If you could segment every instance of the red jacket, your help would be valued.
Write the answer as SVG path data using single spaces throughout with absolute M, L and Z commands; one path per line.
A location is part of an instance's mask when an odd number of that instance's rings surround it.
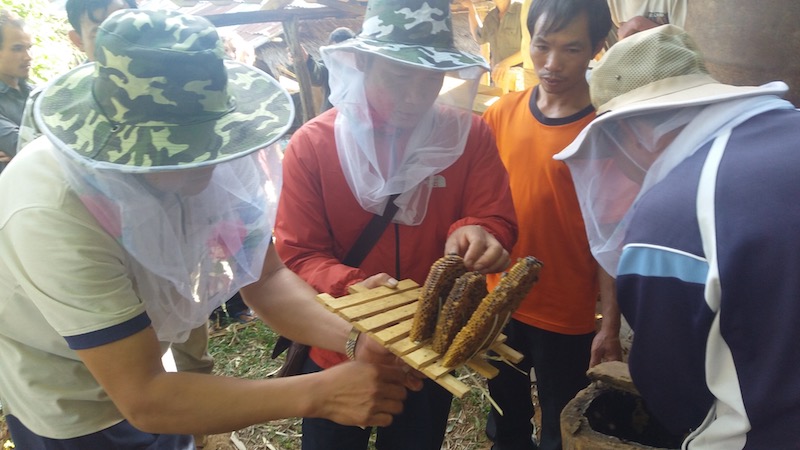
M 380 239 L 358 268 L 344 266 L 341 262 L 373 215 L 362 209 L 347 184 L 339 162 L 334 136 L 335 108 L 310 121 L 294 134 L 286 152 L 283 164 L 283 186 L 280 198 L 275 229 L 277 250 L 287 266 L 316 289 L 336 297 L 346 295 L 346 287 L 377 273 L 385 272 L 399 279 L 411 279 L 420 284 L 424 283 L 431 264 L 444 254 L 445 240 L 453 230 L 465 225 L 481 225 L 496 237 L 508 251 L 513 247 L 517 236 L 517 225 L 506 171 L 498 155 L 494 139 L 488 127 L 478 116 L 474 116 L 464 154 L 453 164 L 438 174 L 437 183 L 431 194 L 426 217 L 419 226 L 390 224 Z M 343 354 L 312 348 L 311 357 L 321 367 L 327 368 L 346 359 Z

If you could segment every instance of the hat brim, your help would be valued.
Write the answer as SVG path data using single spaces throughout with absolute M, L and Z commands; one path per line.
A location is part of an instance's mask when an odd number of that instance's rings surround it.
M 677 106 L 693 106 L 736 98 L 742 98 L 754 95 L 777 93 L 782 94 L 784 91 L 766 92 L 774 83 L 766 84 L 762 86 L 738 86 L 719 83 L 708 74 L 693 74 L 684 76 L 672 77 L 656 81 L 618 96 L 597 107 L 597 116 L 612 112 L 620 114 L 632 109 L 639 110 L 666 108 Z
M 771 95 L 784 96 L 788 90 L 788 86 L 783 82 L 777 81 L 758 86 L 737 86 L 718 83 L 713 78 L 706 76 L 701 77 L 692 75 L 690 80 L 683 80 L 685 88 L 665 94 L 666 90 L 663 86 L 653 86 L 658 83 L 670 81 L 668 79 L 662 80 L 624 94 L 600 106 L 597 112 L 598 116 L 579 134 L 571 144 L 553 157 L 557 160 L 563 160 L 575 156 L 583 147 L 583 143 L 592 129 L 606 122 L 643 114 L 677 108 L 699 106 L 731 100 L 740 99 L 763 95 Z M 674 83 L 681 80 L 670 80 Z
M 402 63 L 438 71 L 456 71 L 469 68 L 479 68 L 488 72 L 490 64 L 481 56 L 446 48 L 441 48 L 426 46 L 389 43 L 382 41 L 370 39 L 359 36 L 342 42 L 338 44 L 326 47 L 328 52 L 339 50 L 353 50 L 361 52 L 374 54 Z
M 272 144 L 288 130 L 294 120 L 294 106 L 288 93 L 271 77 L 258 69 L 233 61 L 225 60 L 228 77 L 228 92 L 234 100 L 234 108 L 214 120 L 179 125 L 168 125 L 156 123 L 114 125 L 103 113 L 93 97 L 92 89 L 95 67 L 94 63 L 84 64 L 61 76 L 46 86 L 34 105 L 34 117 L 39 128 L 59 149 L 97 167 L 139 173 L 196 168 L 220 163 L 244 156 Z

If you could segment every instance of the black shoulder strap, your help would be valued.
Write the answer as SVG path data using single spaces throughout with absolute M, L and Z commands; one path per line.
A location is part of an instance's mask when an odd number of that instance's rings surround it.
M 385 229 L 391 221 L 398 209 L 394 201 L 399 194 L 395 194 L 390 196 L 386 206 L 384 212 L 381 216 L 374 215 L 362 232 L 344 259 L 343 264 L 353 267 L 358 267 L 377 242 Z M 293 342 L 283 336 L 279 336 L 272 353 L 271 358 L 274 359 L 292 346 Z M 291 373 L 294 374 L 299 373 L 299 370 Z
M 399 208 L 394 202 L 398 194 L 390 196 L 382 216 L 374 215 L 362 232 L 342 262 L 351 267 L 358 267 L 377 242 L 392 219 Z

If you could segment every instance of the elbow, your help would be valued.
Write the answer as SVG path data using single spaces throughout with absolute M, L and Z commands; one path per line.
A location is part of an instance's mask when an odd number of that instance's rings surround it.
M 160 415 L 160 411 L 163 411 L 163 407 L 159 407 L 158 402 L 151 401 L 145 398 L 141 395 L 140 397 L 132 399 L 122 404 L 115 402 L 123 417 L 133 426 L 137 429 L 143 432 L 157 434 L 170 433 L 170 430 L 165 429 L 166 419 Z

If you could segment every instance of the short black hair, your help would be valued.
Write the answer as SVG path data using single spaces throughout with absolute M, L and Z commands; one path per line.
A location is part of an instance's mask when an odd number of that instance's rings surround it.
M 559 31 L 569 25 L 572 20 L 579 16 L 581 12 L 586 12 L 589 23 L 589 32 L 592 48 L 596 48 L 607 37 L 612 25 L 610 11 L 606 0 L 536 0 L 532 2 L 526 24 L 531 36 L 534 36 L 534 28 L 541 16 L 546 15 L 546 20 L 542 25 L 540 32 L 547 34 Z
M 85 13 L 91 22 L 98 23 L 103 22 L 93 15 L 95 11 L 100 10 L 104 11 L 109 7 L 113 0 L 67 0 L 66 5 L 66 9 L 68 20 L 74 30 L 80 34 L 81 30 L 81 18 Z M 137 9 L 136 0 L 123 0 L 129 9 Z
M 11 12 L 4 9 L 0 9 L 0 48 L 2 48 L 3 42 L 3 32 L 4 28 L 8 26 L 17 28 L 21 29 L 24 28 L 24 22 L 20 18 L 16 16 Z
M 330 32 L 328 44 L 332 44 L 339 43 L 344 41 L 355 37 L 354 32 L 350 28 L 344 27 L 339 27 Z

